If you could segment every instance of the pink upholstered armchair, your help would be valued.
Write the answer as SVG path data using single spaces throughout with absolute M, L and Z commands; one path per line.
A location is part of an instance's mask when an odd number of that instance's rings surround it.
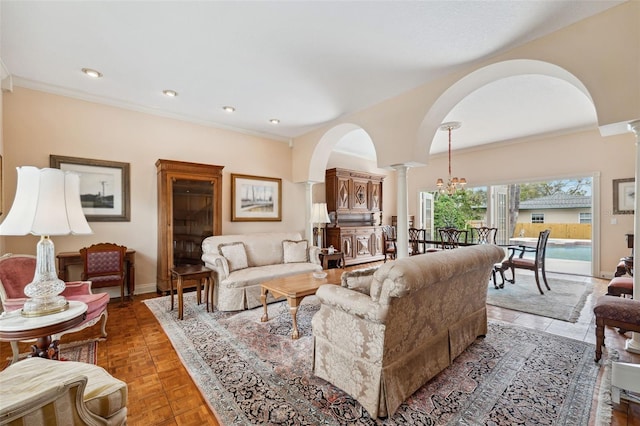
M 29 255 L 20 255 L 6 254 L 0 258 L 0 299 L 3 310 L 7 312 L 22 308 L 26 300 L 24 293 L 24 287 L 32 281 L 36 270 L 36 257 Z M 88 307 L 85 321 L 77 327 L 55 336 L 52 338 L 58 339 L 64 334 L 73 333 L 94 325 L 102 318 L 101 331 L 101 336 L 106 338 L 107 306 L 109 299 L 109 295 L 105 293 L 92 294 L 90 281 L 67 282 L 63 295 L 69 300 L 80 301 L 86 303 Z M 14 363 L 18 357 L 18 348 L 16 342 L 11 342 Z

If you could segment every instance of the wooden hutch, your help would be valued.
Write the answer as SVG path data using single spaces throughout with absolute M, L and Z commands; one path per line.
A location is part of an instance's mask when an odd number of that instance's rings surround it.
M 222 166 L 192 163 L 159 159 L 156 163 L 158 183 L 158 246 L 157 269 L 157 292 L 167 293 L 170 289 L 171 269 L 175 266 L 193 264 L 202 265 L 201 241 L 208 236 L 221 234 L 222 216 L 221 212 L 222 198 Z
M 334 168 L 326 171 L 325 182 L 327 207 L 332 221 L 326 229 L 327 236 L 326 245 L 330 245 L 343 252 L 346 265 L 351 265 L 385 259 L 382 249 L 383 240 L 381 227 L 383 203 L 382 191 L 384 175 L 380 175 L 344 169 Z

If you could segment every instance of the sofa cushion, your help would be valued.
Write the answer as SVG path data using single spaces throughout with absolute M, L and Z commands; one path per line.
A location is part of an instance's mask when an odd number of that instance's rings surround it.
M 370 290 L 374 272 L 378 269 L 378 266 L 374 267 L 350 271 L 344 272 L 341 278 L 341 286 L 349 289 L 354 290 L 367 295 L 370 295 Z
M 237 270 L 244 269 L 248 267 L 248 262 L 244 244 L 243 242 L 233 242 L 231 243 L 224 243 L 219 245 L 218 248 L 221 255 L 224 256 L 228 263 L 229 267 L 229 272 Z
M 110 417 L 122 409 L 126 407 L 128 394 L 127 384 L 110 375 L 107 371 L 98 366 L 81 362 L 65 361 L 56 361 L 36 357 L 23 360 L 11 365 L 0 374 L 0 397 L 3 405 L 15 404 L 28 398 L 35 393 L 41 391 L 45 385 L 54 385 L 74 377 L 82 375 L 88 378 L 83 397 L 84 402 L 89 410 L 98 416 L 105 418 Z
M 293 263 L 308 262 L 308 241 L 306 240 L 295 241 L 291 240 L 285 240 L 281 243 L 283 244 L 283 249 L 284 263 Z

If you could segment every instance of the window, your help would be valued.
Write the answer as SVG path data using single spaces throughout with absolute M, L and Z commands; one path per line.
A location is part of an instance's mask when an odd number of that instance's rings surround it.
M 531 216 L 531 223 L 545 223 L 544 220 L 544 213 L 532 213 Z
M 589 212 L 585 212 L 583 213 L 579 213 L 579 223 L 584 224 L 591 224 L 592 222 L 592 214 Z

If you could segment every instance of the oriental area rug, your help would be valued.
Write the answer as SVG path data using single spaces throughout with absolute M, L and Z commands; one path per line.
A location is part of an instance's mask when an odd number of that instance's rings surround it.
M 453 364 L 413 394 L 391 418 L 373 420 L 356 401 L 344 392 L 312 374 L 312 351 L 311 318 L 319 307 L 316 296 L 305 298 L 297 314 L 301 339 L 291 340 L 291 319 L 287 303 L 281 302 L 269 305 L 269 321 L 261 324 L 262 308 L 239 312 L 206 312 L 203 305 L 196 305 L 194 292 L 185 295 L 184 320 L 177 320 L 177 310 L 170 311 L 169 296 L 144 300 L 159 321 L 187 369 L 222 425 L 274 424 L 285 425 L 513 425 L 521 424 L 587 425 L 599 367 L 593 360 L 594 345 L 520 327 L 491 322 L 488 335 L 475 341 Z
M 588 297 L 593 292 L 593 284 L 580 281 L 547 277 L 547 281 L 551 290 L 547 290 L 541 276 L 540 284 L 545 294 L 539 293 L 534 276 L 520 273 L 516 270 L 516 283 L 505 282 L 504 288 L 495 289 L 492 281 L 489 285 L 487 296 L 487 304 L 518 311 L 575 323 L 578 319 Z
M 98 339 L 90 339 L 76 342 L 63 343 L 59 347 L 59 355 L 62 360 L 83 362 L 93 364 L 97 364 L 97 351 Z M 18 359 L 23 359 L 27 357 L 29 353 L 21 353 Z M 5 367 L 11 363 L 11 357 L 7 358 Z

